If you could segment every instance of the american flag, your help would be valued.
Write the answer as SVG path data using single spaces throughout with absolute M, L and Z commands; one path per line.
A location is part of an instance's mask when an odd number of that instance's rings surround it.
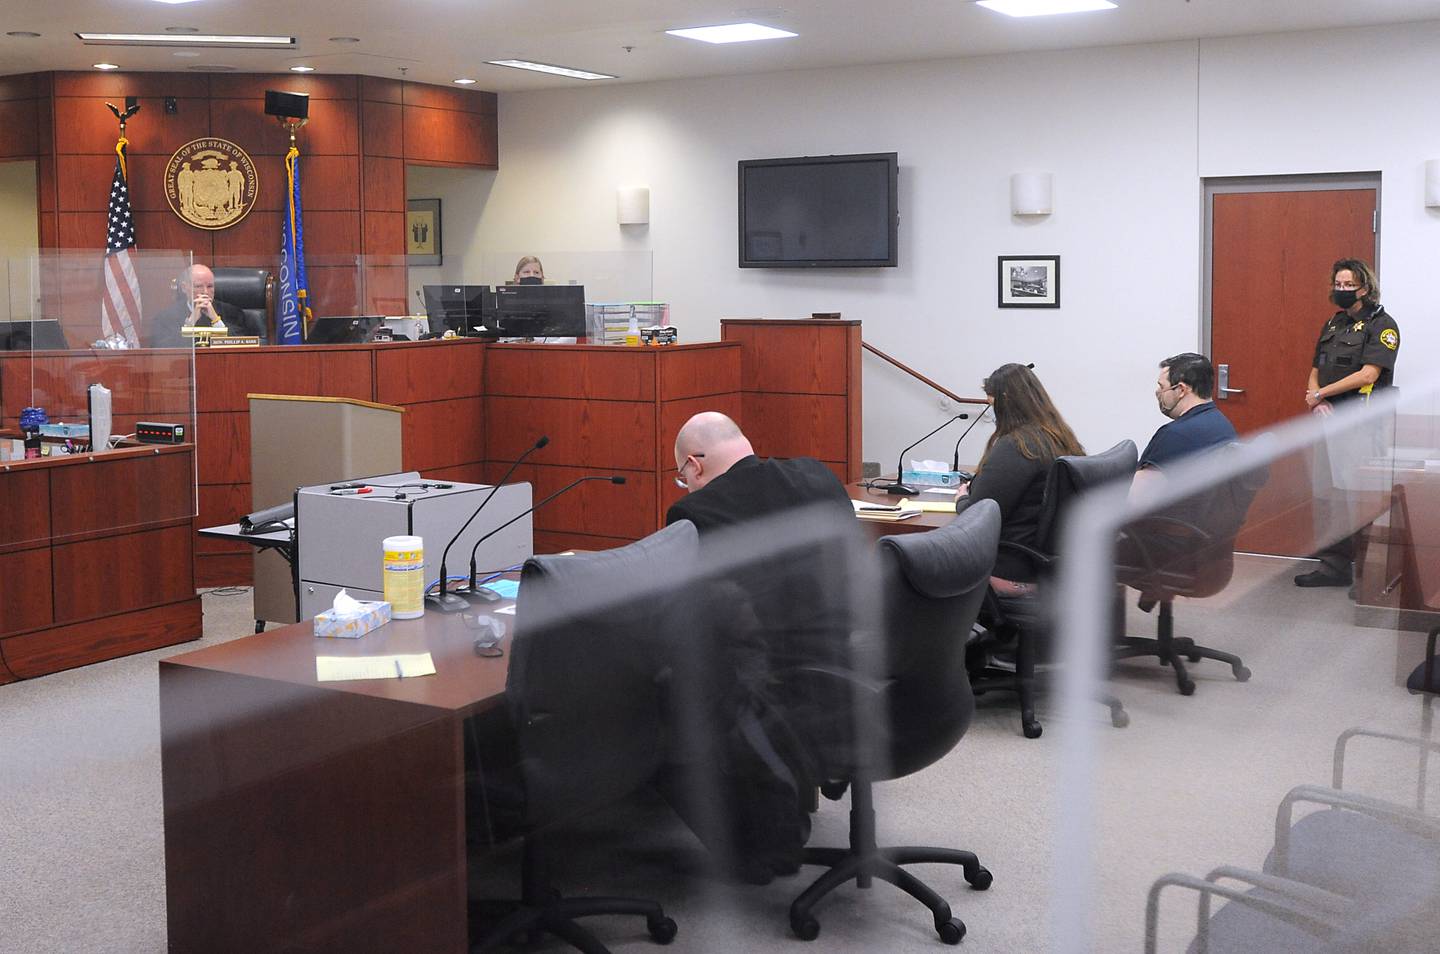
M 119 332 L 131 347 L 138 347 L 140 343 L 134 327 L 141 313 L 141 298 L 139 286 L 129 252 L 137 244 L 128 191 L 125 150 L 126 140 L 122 137 L 116 146 L 117 157 L 108 207 L 108 228 L 104 270 L 105 295 L 102 304 L 101 324 L 103 335 L 108 338 Z

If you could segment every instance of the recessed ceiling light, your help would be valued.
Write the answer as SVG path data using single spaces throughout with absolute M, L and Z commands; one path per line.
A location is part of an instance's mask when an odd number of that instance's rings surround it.
M 191 46 L 198 45 L 240 47 L 257 46 L 293 46 L 296 42 L 293 36 L 237 35 L 219 35 L 189 34 L 185 35 L 124 33 L 75 33 L 77 37 L 88 45 L 154 45 L 161 46 L 182 44 Z
M 290 67 L 290 71 L 300 73 L 306 73 L 315 71 L 315 67 L 300 65 Z
M 754 23 L 747 22 L 692 28 L 670 30 L 664 31 L 671 35 L 716 44 L 794 37 L 799 34 Z
M 502 66 L 539 72 L 585 80 L 613 79 L 618 77 L 612 75 L 523 60 L 508 60 L 486 61 L 491 65 Z
M 350 44 L 359 43 L 360 41 L 358 37 L 346 36 L 329 37 L 329 42 Z
M 179 34 L 194 34 L 199 32 L 198 28 L 186 26 L 171 26 L 165 28 L 165 32 Z
M 119 65 L 108 63 L 97 63 L 92 65 L 93 67 L 100 70 L 106 71 L 117 70 Z
M 38 38 L 42 35 L 36 32 L 26 31 L 9 31 L 5 34 L 10 37 L 21 38 Z
M 978 5 L 1012 17 L 1041 16 L 1111 9 L 1116 8 L 1116 4 L 1110 0 L 978 0 Z
M 478 81 L 471 78 L 458 78 L 451 81 L 455 84 L 460 85 L 472 85 Z
M 178 5 L 193 2 L 196 0 L 155 0 L 158 2 L 173 5 Z

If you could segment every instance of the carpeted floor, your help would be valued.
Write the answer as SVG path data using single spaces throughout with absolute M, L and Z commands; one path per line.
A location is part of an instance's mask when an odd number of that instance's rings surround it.
M 969 926 L 961 949 L 976 952 L 1042 952 L 1052 947 L 1050 913 L 1061 890 L 1081 898 L 1092 919 L 1091 951 L 1140 951 L 1146 889 L 1165 871 L 1205 872 L 1223 862 L 1258 868 L 1272 840 L 1275 807 L 1286 790 L 1303 782 L 1328 784 L 1335 736 L 1353 724 L 1418 735 L 1421 703 L 1396 685 L 1397 654 L 1415 651 L 1413 635 L 1357 626 L 1344 590 L 1298 590 L 1290 584 L 1294 563 L 1242 557 L 1231 587 L 1221 597 L 1177 606 L 1177 631 L 1240 654 L 1256 675 L 1243 685 L 1216 662 L 1192 667 L 1199 690 L 1189 699 L 1176 694 L 1169 672 L 1146 660 L 1122 664 L 1111 686 L 1132 716 L 1128 729 L 1112 729 L 1101 705 L 1088 720 L 1067 723 L 1042 703 L 1043 738 L 1024 740 L 1010 697 L 986 697 L 966 738 L 945 759 L 920 773 L 876 787 L 881 842 L 970 847 L 995 874 L 993 889 L 969 891 L 959 871 L 936 865 L 918 869 Z M 0 952 L 161 952 L 166 944 L 156 660 L 251 632 L 249 591 L 205 593 L 205 640 L 0 688 Z M 697 843 L 660 802 L 644 799 L 585 820 L 568 839 L 560 887 L 568 892 L 652 895 L 681 925 L 675 951 L 924 951 L 941 949 L 925 911 L 886 884 L 865 892 L 846 886 L 817 909 L 822 935 L 809 949 L 788 934 L 787 904 L 819 870 L 758 887 L 734 885 L 712 874 Z M 1054 837 L 1062 826 L 1084 825 L 1054 781 L 1058 754 L 1084 731 L 1096 739 L 1094 849 L 1085 859 L 1054 858 Z M 1349 753 L 1346 778 L 1365 791 L 1403 801 L 1414 798 L 1415 761 L 1412 753 L 1367 744 Z M 510 895 L 515 878 L 514 851 L 490 856 L 471 876 L 475 895 Z M 603 918 L 594 929 L 616 951 L 653 950 L 640 922 Z M 1193 900 L 1176 896 L 1161 909 L 1168 950 L 1181 950 L 1193 927 Z M 843 844 L 849 803 L 822 803 L 810 844 Z M 1152 631 L 1153 620 L 1130 607 L 1132 630 Z

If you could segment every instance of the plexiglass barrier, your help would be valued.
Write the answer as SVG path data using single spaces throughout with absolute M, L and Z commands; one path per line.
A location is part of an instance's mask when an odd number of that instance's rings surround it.
M 0 464 L 17 473 L 38 462 L 103 464 L 110 477 L 96 484 L 114 505 L 99 505 L 82 521 L 16 520 L 3 530 L 6 544 L 121 529 L 135 524 L 195 515 L 195 463 L 183 467 L 178 458 L 136 467 L 122 462 L 143 449 L 136 439 L 138 423 L 172 425 L 175 442 L 193 444 L 196 424 L 193 347 L 179 332 L 189 310 L 178 305 L 174 285 L 190 266 L 188 252 L 132 250 L 121 257 L 86 251 L 47 251 L 6 261 L 12 301 L 24 303 L 0 324 Z M 150 501 L 139 507 L 125 496 L 137 493 Z M 57 476 L 50 481 L 52 498 L 58 494 Z M 71 484 L 80 472 L 65 472 Z
M 1437 515 L 1440 466 L 1433 388 L 1408 388 L 1344 406 L 1330 417 L 1308 416 L 1236 446 L 1189 458 L 1132 494 L 1126 480 L 1080 499 L 1067 522 L 1049 646 L 1063 691 L 1044 707 L 1045 739 L 1058 743 L 1053 847 L 1044 862 L 1049 887 L 1035 890 L 1053 913 L 1045 948 L 1059 952 L 1121 951 L 1414 952 L 1434 950 L 1440 906 L 1440 834 L 1433 772 L 1432 708 L 1440 683 L 1423 684 L 1440 603 Z M 1104 701 L 1123 706 L 1127 727 L 1114 728 Z

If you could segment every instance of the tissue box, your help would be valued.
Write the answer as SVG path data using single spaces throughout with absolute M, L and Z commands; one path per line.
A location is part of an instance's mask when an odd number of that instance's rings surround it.
M 939 472 L 935 471 L 923 471 L 907 470 L 902 473 L 900 483 L 918 486 L 944 487 L 957 489 L 964 481 L 960 474 L 954 471 Z
M 314 633 L 316 637 L 337 638 L 357 638 L 389 622 L 392 617 L 392 608 L 390 602 L 380 601 L 357 601 L 362 612 L 340 615 L 332 609 L 317 614 L 314 618 Z

